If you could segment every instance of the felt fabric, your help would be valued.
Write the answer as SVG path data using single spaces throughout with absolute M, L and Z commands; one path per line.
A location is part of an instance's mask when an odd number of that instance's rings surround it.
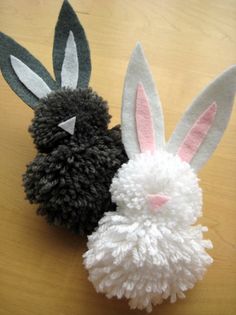
M 155 143 L 153 126 L 149 103 L 143 86 L 140 82 L 137 87 L 136 104 L 136 123 L 138 139 L 140 147 L 141 152 L 149 151 L 152 152 L 156 149 Z
M 0 65 L 1 71 L 5 79 L 10 86 L 17 95 L 27 104 L 34 109 L 38 103 L 38 97 L 29 90 L 21 81 L 14 70 L 11 63 L 10 55 L 12 55 L 20 60 L 31 69 L 34 73 L 40 77 L 51 90 L 58 88 L 56 84 L 48 72 L 39 61 L 32 56 L 26 49 L 21 46 L 8 36 L 0 32 Z
M 236 66 L 232 66 L 221 74 L 206 87 L 195 99 L 184 115 L 180 122 L 177 126 L 172 136 L 167 145 L 167 150 L 172 153 L 176 154 L 189 130 L 190 130 L 200 115 L 205 111 L 208 106 L 214 102 L 217 104 L 217 110 L 213 124 L 204 140 L 204 142 L 200 147 L 190 162 L 195 171 L 198 171 L 210 157 L 217 146 L 224 132 L 229 120 L 231 114 L 236 88 Z
M 144 88 L 148 98 L 150 106 L 153 119 L 153 128 L 155 132 L 155 143 L 156 147 L 161 149 L 164 145 L 164 131 L 163 118 L 160 100 L 158 95 L 155 89 L 155 87 L 149 68 L 147 61 L 145 57 L 140 43 L 138 43 L 135 48 L 132 54 L 128 67 L 125 80 L 123 92 L 122 105 L 122 140 L 124 144 L 127 154 L 129 158 L 133 158 L 136 153 L 140 153 L 140 149 L 137 135 L 137 131 L 135 118 L 136 90 L 139 83 L 141 81 Z
M 216 103 L 214 103 L 208 107 L 200 117 L 199 117 L 185 137 L 177 153 L 183 161 L 190 163 L 194 156 L 197 152 L 200 146 L 203 142 L 213 123 L 217 109 L 217 107 Z
M 167 196 L 162 194 L 150 194 L 147 196 L 149 205 L 152 211 L 156 212 L 160 210 L 160 208 L 170 200 L 170 197 Z
M 73 117 L 65 121 L 60 123 L 61 124 L 58 124 L 59 127 L 66 131 L 70 134 L 73 135 L 74 133 L 75 127 L 76 117 Z
M 76 88 L 77 86 L 78 79 L 79 75 L 79 63 L 77 54 L 77 50 L 74 38 L 72 31 L 70 31 L 66 46 L 65 53 L 64 62 L 63 60 L 61 75 L 61 86 L 64 87 Z
M 65 55 L 66 46 L 70 31 L 72 32 L 75 40 L 79 63 L 79 78 L 77 83 L 77 87 L 87 87 L 89 82 L 91 70 L 90 52 L 88 44 L 84 30 L 77 17 L 73 9 L 67 0 L 64 0 L 58 19 L 55 29 L 54 41 L 53 52 L 53 64 L 56 80 L 61 86 L 61 77 L 62 67 Z
M 19 59 L 12 55 L 10 55 L 11 63 L 12 66 L 16 74 L 20 81 L 24 84 L 26 88 L 32 92 L 37 98 L 41 98 L 47 96 L 51 91 L 51 90 L 48 86 L 41 78 Z

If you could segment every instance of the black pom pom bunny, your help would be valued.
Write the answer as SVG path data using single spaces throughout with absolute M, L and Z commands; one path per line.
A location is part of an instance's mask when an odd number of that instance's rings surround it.
M 2 33 L 0 35 L 0 63 L 2 74 L 8 83 L 24 102 L 34 109 L 35 116 L 29 129 L 37 149 L 38 153 L 34 161 L 29 164 L 23 178 L 26 195 L 30 202 L 40 204 L 37 212 L 46 217 L 47 221 L 52 224 L 65 227 L 81 235 L 91 233 L 104 212 L 115 208 L 111 201 L 109 190 L 112 178 L 117 170 L 127 159 L 123 148 L 119 126 L 108 129 L 110 118 L 107 103 L 88 86 L 91 69 L 90 56 L 88 44 L 84 31 L 75 13 L 68 2 L 64 0 L 55 30 L 53 53 L 53 64 L 56 81 L 53 80 L 45 68 L 31 54 L 9 37 Z

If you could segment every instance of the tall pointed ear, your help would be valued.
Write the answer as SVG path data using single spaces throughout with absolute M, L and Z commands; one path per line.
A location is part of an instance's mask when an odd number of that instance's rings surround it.
M 127 154 L 129 158 L 133 158 L 135 154 L 149 150 L 152 151 L 156 149 L 161 149 L 164 145 L 164 126 L 162 110 L 160 100 L 155 88 L 154 82 L 146 59 L 140 43 L 138 43 L 132 53 L 126 74 L 123 92 L 121 125 L 122 131 L 122 140 Z
M 56 84 L 48 72 L 39 61 L 32 56 L 28 51 L 17 43 L 12 39 L 6 35 L 0 32 L 0 65 L 1 71 L 5 79 L 17 95 L 26 103 L 32 108 L 33 108 L 37 105 L 39 98 L 46 96 L 49 93 L 56 88 Z
M 76 14 L 67 0 L 64 0 L 55 29 L 53 52 L 53 64 L 56 80 L 61 87 L 69 87 L 74 89 L 78 87 L 87 87 L 89 82 L 91 71 L 91 66 L 89 46 L 86 37 L 84 30 L 77 17 Z
M 228 123 L 231 114 L 236 88 L 236 66 L 232 66 L 221 74 L 213 81 L 198 95 L 189 108 L 178 125 L 167 145 L 167 151 L 179 155 L 182 159 L 190 164 L 197 172 L 207 160 L 212 154 L 220 140 Z

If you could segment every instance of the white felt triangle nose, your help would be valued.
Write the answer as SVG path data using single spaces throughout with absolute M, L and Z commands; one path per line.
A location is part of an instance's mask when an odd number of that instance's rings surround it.
M 76 116 L 73 117 L 65 121 L 58 124 L 58 126 L 64 130 L 72 135 L 74 134 L 75 124 L 76 120 Z

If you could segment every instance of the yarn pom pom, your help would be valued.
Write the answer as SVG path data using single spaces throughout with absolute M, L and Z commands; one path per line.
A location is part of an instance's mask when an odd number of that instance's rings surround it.
M 57 226 L 61 226 L 81 235 L 91 233 L 94 229 L 105 211 L 115 210 L 115 204 L 112 203 L 109 188 L 113 177 L 118 168 L 127 160 L 121 140 L 120 127 L 118 126 L 108 130 L 108 124 L 110 120 L 107 104 L 103 99 L 90 89 L 83 89 L 73 90 L 65 89 L 50 94 L 47 98 L 42 99 L 35 112 L 35 116 L 30 131 L 39 152 L 36 157 L 28 166 L 23 178 L 26 195 L 31 203 L 41 204 L 37 211 L 40 215 L 45 216 L 48 222 Z M 60 128 L 58 124 L 74 116 L 76 117 L 75 130 L 73 136 Z
M 122 165 L 117 174 L 114 178 L 110 190 L 112 195 L 112 199 L 118 206 L 121 213 L 135 217 L 141 214 L 151 215 L 153 219 L 160 223 L 175 225 L 186 224 L 193 225 L 202 214 L 202 191 L 199 185 L 199 180 L 196 174 L 189 164 L 182 161 L 179 157 L 165 151 L 157 151 L 153 153 L 147 152 L 137 155 L 127 163 Z M 147 196 L 153 194 L 162 194 L 168 196 L 169 200 L 162 208 L 158 215 L 150 209 Z
M 212 258 L 206 253 L 205 248 L 211 248 L 211 242 L 202 238 L 202 232 L 207 229 L 201 226 L 187 227 L 177 227 L 173 230 L 164 225 L 158 225 L 148 218 L 142 215 L 136 218 L 128 217 L 114 213 L 109 212 L 100 221 L 98 230 L 89 237 L 88 246 L 88 250 L 84 255 L 84 263 L 89 272 L 89 279 L 93 284 L 97 292 L 105 293 L 108 298 L 116 297 L 129 299 L 129 304 L 132 309 L 146 309 L 149 313 L 154 305 L 159 304 L 168 297 L 172 303 L 178 298 L 185 298 L 184 292 L 193 287 L 196 281 L 201 279 L 208 265 L 212 263 Z
M 84 263 L 89 272 L 89 278 L 98 292 L 104 293 L 109 297 L 127 298 L 131 308 L 146 309 L 148 312 L 152 310 L 152 306 L 160 303 L 169 297 L 171 302 L 175 302 L 177 298 L 183 298 L 185 291 L 193 287 L 197 280 L 201 279 L 212 259 L 204 249 L 212 247 L 210 240 L 203 240 L 203 232 L 207 229 L 199 225 L 192 226 L 201 214 L 202 206 L 202 193 L 198 183 L 198 179 L 192 168 L 177 156 L 161 151 L 152 153 L 146 152 L 138 155 L 120 168 L 111 185 L 112 200 L 117 203 L 118 207 L 116 213 L 109 212 L 100 220 L 98 229 L 89 237 L 88 250 L 84 256 Z M 168 197 L 168 201 L 157 211 L 151 208 L 147 198 L 152 194 L 162 194 Z
M 35 110 L 35 116 L 29 129 L 35 144 L 39 152 L 48 152 L 60 144 L 64 144 L 66 145 L 73 141 L 78 143 L 78 145 L 84 142 L 92 141 L 93 136 L 96 134 L 103 134 L 107 132 L 108 125 L 111 117 L 108 112 L 108 107 L 107 103 L 90 88 L 73 90 L 65 88 L 51 93 L 45 98 L 40 100 L 40 102 Z M 73 137 L 68 133 L 57 126 L 59 124 L 67 120 L 72 117 L 76 117 L 75 130 Z

